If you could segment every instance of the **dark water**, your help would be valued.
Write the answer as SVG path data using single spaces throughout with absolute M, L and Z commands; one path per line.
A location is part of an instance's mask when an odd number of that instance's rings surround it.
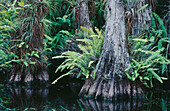
M 106 101 L 102 101 L 102 100 L 98 101 L 93 99 L 80 98 L 77 96 L 80 88 L 80 85 L 77 83 L 71 83 L 67 84 L 61 84 L 56 86 L 52 86 L 48 88 L 43 87 L 41 88 L 29 88 L 21 86 L 6 87 L 6 86 L 1 85 L 0 94 L 0 111 L 6 110 L 23 111 L 76 111 L 168 111 L 170 107 L 170 99 L 169 94 L 168 92 L 164 93 L 159 93 L 155 94 L 151 93 L 146 94 L 147 98 L 148 99 L 138 100 L 137 99 L 131 100 L 121 100 L 113 102 Z

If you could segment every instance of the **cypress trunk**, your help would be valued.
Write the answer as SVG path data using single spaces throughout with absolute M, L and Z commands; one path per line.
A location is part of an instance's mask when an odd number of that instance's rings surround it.
M 14 41 L 19 39 L 22 42 L 12 42 L 11 46 L 18 45 L 20 45 L 11 51 L 18 55 L 19 55 L 19 60 L 20 64 L 16 63 L 13 63 L 13 67 L 11 73 L 10 80 L 9 78 L 9 83 L 16 83 L 20 82 L 29 83 L 29 84 L 36 80 L 43 82 L 47 82 L 49 80 L 49 76 L 47 72 L 46 64 L 43 52 L 43 41 L 44 33 L 43 23 L 40 21 L 44 18 L 47 8 L 46 10 L 47 6 L 45 3 L 41 2 L 38 1 L 40 0 L 35 1 L 31 0 L 32 1 L 27 1 L 28 4 L 32 4 L 32 9 L 30 8 L 28 8 L 21 10 L 18 18 L 23 18 L 22 25 L 21 23 L 20 29 L 17 30 L 17 33 L 13 34 L 13 36 L 12 40 Z M 17 58 L 13 58 L 16 59 L 17 61 Z
M 131 84 L 129 80 L 127 78 L 125 73 L 125 69 L 130 66 L 130 64 L 127 43 L 128 39 L 127 38 L 127 34 L 125 21 L 125 17 L 123 3 L 118 0 L 107 0 L 106 9 L 105 11 L 106 15 L 105 14 L 106 23 L 105 36 L 103 48 L 101 56 L 94 72 L 93 70 L 93 74 L 97 74 L 96 75 L 95 81 L 89 78 L 85 83 L 80 92 L 80 95 L 86 95 L 91 96 L 96 98 L 98 97 L 102 97 L 106 99 L 116 99 L 119 97 L 124 97 L 120 95 L 125 95 L 128 97 L 132 97 L 143 96 L 143 91 L 139 85 L 135 84 Z
M 74 22 L 75 22 L 75 26 L 77 24 L 78 25 L 78 29 L 80 29 L 81 26 L 88 28 L 90 27 L 89 13 L 88 0 L 84 1 L 85 0 L 79 0 L 77 1 L 79 5 L 79 6 L 76 10 L 75 14 L 76 18 Z

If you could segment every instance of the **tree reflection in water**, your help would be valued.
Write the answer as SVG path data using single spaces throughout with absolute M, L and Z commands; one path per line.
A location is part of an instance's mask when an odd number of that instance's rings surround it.
M 138 99 L 130 100 L 122 100 L 113 102 L 105 101 L 99 101 L 91 99 L 85 99 L 81 98 L 80 100 L 79 98 L 79 101 L 83 107 L 84 107 L 86 111 L 142 111 L 144 102 L 144 100 L 136 100 Z
M 39 111 L 59 111 L 57 110 L 63 111 L 67 110 L 68 111 L 145 111 L 168 111 L 170 106 L 169 95 L 169 93 L 159 93 L 155 94 L 151 93 L 146 94 L 147 99 L 132 99 L 126 100 L 122 99 L 111 102 L 112 101 L 97 100 L 93 99 L 79 98 L 77 97 L 79 90 L 75 88 L 77 87 L 69 87 L 73 85 L 66 85 L 68 86 L 64 86 L 45 88 L 32 88 L 20 87 L 2 88 L 0 90 L 0 110 L 4 110 L 8 108 L 10 109 L 22 111 L 26 109 L 28 109 L 25 111 L 30 111 L 34 110 Z
M 5 107 L 16 108 L 20 110 L 23 110 L 27 108 L 28 108 L 28 110 L 32 108 L 39 109 L 46 103 L 47 97 L 49 93 L 49 89 L 45 88 L 36 89 L 30 88 L 15 87 L 13 88 L 9 88 L 10 96 L 11 96 L 12 104 L 9 105 L 11 106 L 7 106 Z

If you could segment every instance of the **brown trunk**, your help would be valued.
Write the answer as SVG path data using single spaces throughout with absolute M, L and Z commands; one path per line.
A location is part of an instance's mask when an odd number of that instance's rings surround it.
M 47 82 L 49 79 L 49 75 L 48 75 L 45 61 L 44 56 L 41 52 L 43 51 L 43 41 L 44 31 L 43 24 L 41 21 L 43 18 L 46 12 L 46 6 L 44 3 L 43 5 L 38 1 L 29 1 L 29 3 L 33 5 L 35 9 L 25 9 L 30 11 L 25 11 L 24 9 L 21 11 L 18 18 L 26 18 L 31 17 L 31 20 L 27 19 L 23 21 L 20 29 L 15 33 L 13 38 L 11 39 L 20 39 L 20 40 L 25 43 L 22 46 L 12 50 L 16 55 L 19 55 L 19 58 L 22 65 L 15 63 L 13 63 L 13 68 L 11 72 L 11 76 L 9 80 L 10 83 L 14 82 L 14 83 L 18 82 L 31 83 L 36 80 L 38 80 L 42 82 Z M 13 42 L 11 45 L 11 46 L 20 44 L 20 42 Z M 30 55 L 34 52 L 33 51 L 37 54 L 37 56 L 33 55 Z
M 143 6 L 148 3 L 146 0 L 140 0 L 140 1 L 136 7 L 135 8 L 133 16 L 134 14 L 134 23 L 132 29 L 132 35 L 134 36 L 138 36 L 144 32 L 144 31 L 149 30 L 152 16 L 152 6 L 150 5 L 137 13 L 134 13 L 138 10 Z
M 118 0 L 107 0 L 105 15 L 106 19 L 106 26 L 104 43 L 103 50 L 98 63 L 96 67 L 96 70 L 92 73 L 94 74 L 96 73 L 96 80 L 88 79 L 85 84 L 82 88 L 80 92 L 81 95 L 85 95 L 92 96 L 96 98 L 100 96 L 101 96 L 106 99 L 116 99 L 121 97 L 123 97 L 119 95 L 125 95 L 129 97 L 131 97 L 131 95 L 135 97 L 139 96 L 143 96 L 143 92 L 141 88 L 142 87 L 137 86 L 137 84 L 131 84 L 128 80 L 124 71 L 126 68 L 130 66 L 129 56 L 127 48 L 127 39 L 125 25 L 125 21 L 123 3 Z
M 79 30 L 81 26 L 88 28 L 90 27 L 89 13 L 88 0 L 83 1 L 85 0 L 78 0 L 78 3 L 80 7 L 79 6 L 76 10 L 76 17 L 75 24 L 79 23 L 78 24 L 78 28 Z

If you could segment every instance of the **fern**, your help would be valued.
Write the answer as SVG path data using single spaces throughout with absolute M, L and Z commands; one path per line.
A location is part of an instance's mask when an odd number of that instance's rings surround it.
M 77 75 L 77 78 L 84 76 L 86 78 L 90 77 L 90 76 L 94 78 L 94 75 L 90 74 L 93 73 L 90 71 L 94 70 L 95 65 L 93 60 L 92 57 L 94 58 L 98 58 L 101 52 L 102 47 L 104 38 L 103 31 L 96 28 L 95 29 L 96 33 L 91 29 L 93 28 L 88 29 L 84 27 L 81 27 L 84 32 L 87 32 L 91 34 L 87 37 L 83 39 L 76 39 L 77 41 L 82 42 L 86 45 L 79 44 L 78 47 L 82 53 L 78 52 L 70 51 L 63 52 L 60 56 L 56 56 L 52 58 L 54 59 L 65 58 L 65 60 L 56 70 L 56 74 L 59 71 L 63 71 L 65 69 L 69 69 L 70 71 L 68 73 L 64 74 L 55 80 L 53 83 L 56 83 L 58 80 L 67 75 L 69 75 L 76 72 L 73 71 L 79 71 Z
M 155 13 L 153 11 L 153 14 L 156 19 L 157 20 L 158 20 L 160 26 L 162 31 L 163 37 L 167 37 L 167 32 L 162 19 Z
M 151 33 L 146 33 L 142 34 L 138 37 L 131 37 L 130 40 L 133 45 L 133 49 L 132 53 L 134 57 L 132 60 L 131 65 L 131 66 L 126 69 L 125 72 L 126 72 L 131 69 L 134 71 L 130 74 L 126 73 L 127 77 L 131 80 L 134 81 L 137 79 L 139 79 L 142 83 L 148 87 L 153 87 L 153 79 L 155 79 L 159 81 L 161 83 L 163 83 L 163 80 L 167 80 L 165 73 L 165 71 L 166 67 L 170 64 L 170 60 L 165 57 L 164 53 L 166 48 L 162 45 L 165 44 L 166 42 L 166 44 L 170 43 L 170 39 L 167 37 L 167 33 L 164 25 L 163 22 L 157 14 L 153 13 L 154 17 L 152 19 L 152 27 L 150 31 Z M 162 27 L 157 27 L 155 26 L 159 25 Z M 157 19 L 158 23 L 156 21 Z

